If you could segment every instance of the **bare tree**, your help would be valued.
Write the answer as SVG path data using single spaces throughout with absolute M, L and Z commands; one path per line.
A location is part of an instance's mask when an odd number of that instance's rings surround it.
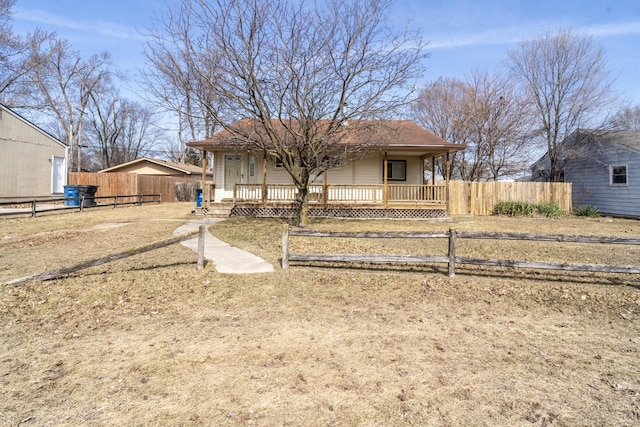
M 308 220 L 308 191 L 310 183 L 332 164 L 349 161 L 351 157 L 361 154 L 353 137 L 364 126 L 370 126 L 379 118 L 389 117 L 409 104 L 412 95 L 401 88 L 410 86 L 423 70 L 424 44 L 417 33 L 395 31 L 383 22 L 390 11 L 391 3 L 387 0 L 361 0 L 349 1 L 331 0 L 310 6 L 292 3 L 285 0 L 252 1 L 234 0 L 182 0 L 180 13 L 188 15 L 181 20 L 189 25 L 185 56 L 199 74 L 199 81 L 207 84 L 225 117 L 216 116 L 220 124 L 248 149 L 261 152 L 279 162 L 290 175 L 299 195 L 299 225 L 305 225 Z M 246 127 L 236 126 L 242 118 L 252 118 L 255 128 L 248 132 Z M 354 142 L 347 151 L 343 143 L 347 138 Z
M 89 153 L 94 157 L 96 166 L 102 169 L 131 161 L 148 154 L 158 141 L 164 139 L 163 131 L 154 125 L 155 115 L 153 110 L 137 102 L 111 94 L 98 95 L 92 94 L 92 101 L 85 120 L 84 131 L 85 144 L 89 145 L 90 149 Z
M 216 80 L 217 67 L 206 70 L 198 70 L 192 59 L 191 50 L 192 39 L 194 35 L 190 20 L 190 5 L 185 2 L 176 6 L 176 10 L 169 10 L 167 16 L 155 20 L 153 26 L 148 33 L 148 42 L 144 53 L 147 60 L 148 67 L 141 72 L 142 82 L 147 91 L 149 100 L 156 103 L 162 109 L 176 114 L 178 121 L 178 137 L 180 141 L 179 150 L 170 150 L 177 161 L 184 162 L 186 158 L 186 143 L 190 140 L 205 139 L 213 135 L 218 126 L 217 117 L 221 114 L 215 99 L 216 95 L 209 85 Z M 205 80 L 202 75 L 207 75 Z
M 635 106 L 625 106 L 620 109 L 609 118 L 606 127 L 612 130 L 627 130 L 640 131 L 640 104 Z
M 468 85 L 467 110 L 468 124 L 471 134 L 470 138 L 475 146 L 476 158 L 478 166 L 475 178 L 480 179 L 486 178 L 496 181 L 503 176 L 510 176 L 521 169 L 522 159 L 528 152 L 529 145 L 528 141 L 530 117 L 527 104 L 511 82 L 507 79 L 497 74 L 491 75 L 485 72 L 474 71 Z
M 10 24 L 12 10 L 17 0 L 0 0 L 0 100 L 5 104 L 13 108 L 25 108 L 28 104 L 28 100 L 33 89 L 26 78 L 31 70 L 31 63 L 28 59 L 30 45 L 43 43 L 46 39 L 52 39 L 54 34 L 37 29 L 23 37 L 15 34 Z
M 70 170 L 80 171 L 81 165 L 81 134 L 83 121 L 92 93 L 100 92 L 110 79 L 109 56 L 106 52 L 100 55 L 93 55 L 87 60 L 83 60 L 78 52 L 72 49 L 68 40 L 56 39 L 48 39 L 43 42 L 32 45 L 30 53 L 31 81 L 38 91 L 43 100 L 46 113 L 50 113 L 64 131 L 66 144 L 72 148 L 72 160 L 69 165 Z
M 587 36 L 581 36 L 569 31 L 560 31 L 546 34 L 534 40 L 522 42 L 518 49 L 510 50 L 508 64 L 513 76 L 521 82 L 535 110 L 536 127 L 543 140 L 548 153 L 549 167 L 549 178 L 552 182 L 561 180 L 564 164 L 573 157 L 568 153 L 561 154 L 561 142 L 576 128 L 593 127 L 606 108 L 610 106 L 613 99 L 611 87 L 612 83 L 607 68 L 603 49 Z
M 470 156 L 475 156 L 470 139 L 470 133 L 467 124 L 468 119 L 466 105 L 467 90 L 464 82 L 456 79 L 446 78 L 441 78 L 433 82 L 429 83 L 418 95 L 415 109 L 416 121 L 424 127 L 449 142 L 467 145 L 467 149 L 456 152 L 452 155 L 451 162 L 450 176 L 458 176 L 464 180 L 470 179 L 470 173 L 468 165 L 475 162 L 469 160 Z M 441 171 L 447 171 L 440 161 L 439 167 Z
M 527 141 L 524 135 L 528 132 L 526 106 L 513 84 L 506 78 L 497 74 L 491 75 L 485 72 L 474 71 L 467 81 L 452 79 L 440 79 L 427 85 L 420 93 L 417 100 L 417 119 L 425 127 L 450 142 L 465 144 L 468 149 L 456 153 L 451 160 L 452 173 L 464 180 L 476 181 L 490 179 L 494 180 L 513 174 L 516 169 L 521 169 L 522 158 L 527 148 Z

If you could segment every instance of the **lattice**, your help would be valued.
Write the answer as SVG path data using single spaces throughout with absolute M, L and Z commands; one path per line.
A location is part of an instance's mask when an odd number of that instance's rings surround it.
M 444 218 L 447 216 L 446 210 L 442 209 L 397 209 L 363 208 L 335 207 L 329 208 L 312 208 L 309 209 L 309 217 L 339 218 L 380 219 L 421 219 Z M 231 212 L 231 216 L 263 217 L 295 217 L 297 214 L 297 209 L 293 208 L 279 207 L 234 207 Z

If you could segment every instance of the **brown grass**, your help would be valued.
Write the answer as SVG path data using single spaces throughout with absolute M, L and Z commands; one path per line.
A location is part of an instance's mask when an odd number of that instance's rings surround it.
M 77 273 L 60 280 L 3 288 L 0 300 L 0 425 L 316 425 L 383 426 L 410 425 L 634 425 L 640 423 L 640 297 L 638 276 L 461 268 L 453 279 L 444 274 L 445 266 L 387 268 L 364 266 L 355 269 L 296 266 L 264 275 L 218 275 L 211 265 L 200 271 L 195 268 L 196 254 L 180 245 L 176 245 Z M 191 204 L 168 204 L 28 218 L 0 219 L 0 277 L 2 281 L 164 238 L 189 218 Z M 455 229 L 640 236 L 640 222 L 624 220 L 605 222 L 572 218 L 559 220 L 493 218 L 460 218 L 451 223 L 387 221 L 314 221 L 311 228 L 335 230 L 438 230 Z M 471 256 L 544 257 L 594 262 L 637 263 L 638 253 L 634 247 L 605 247 L 605 251 L 586 245 L 545 245 L 537 249 L 521 243 L 478 242 L 463 248 Z M 237 218 L 214 225 L 210 231 L 218 237 L 278 264 L 282 221 Z M 410 242 L 292 239 L 292 250 L 338 252 L 441 252 L 441 248 L 419 240 Z

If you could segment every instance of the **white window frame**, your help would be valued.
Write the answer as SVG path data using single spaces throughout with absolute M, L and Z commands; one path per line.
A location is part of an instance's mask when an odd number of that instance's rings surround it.
M 616 165 L 609 165 L 609 182 L 610 186 L 628 186 L 628 165 L 624 164 L 620 164 Z M 624 182 L 614 182 L 614 177 L 621 177 L 624 176 Z M 624 168 L 624 174 L 619 171 L 616 173 L 615 169 Z

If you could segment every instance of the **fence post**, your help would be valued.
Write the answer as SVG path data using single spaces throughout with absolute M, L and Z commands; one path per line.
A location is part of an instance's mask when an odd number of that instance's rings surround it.
M 82 214 L 84 205 L 85 197 L 83 194 L 80 199 L 80 211 Z
M 116 194 L 114 197 L 114 208 L 118 207 L 117 206 L 118 197 Z
M 138 195 L 139 197 L 139 205 L 142 205 L 143 203 L 143 194 Z
M 32 217 L 36 217 L 36 207 L 37 201 L 34 199 L 32 202 Z
M 455 230 L 450 228 L 449 231 L 449 236 L 448 259 L 449 257 L 448 264 L 448 277 L 454 277 L 455 273 L 455 263 L 456 253 L 455 255 L 456 249 L 455 250 L 456 242 L 456 236 L 457 234 Z
M 198 250 L 197 269 L 199 270 L 204 267 L 204 258 L 205 238 L 205 234 L 206 226 L 203 224 L 199 226 L 198 243 Z
M 288 269 L 289 265 L 289 228 L 288 224 L 283 225 L 282 238 L 282 269 Z

